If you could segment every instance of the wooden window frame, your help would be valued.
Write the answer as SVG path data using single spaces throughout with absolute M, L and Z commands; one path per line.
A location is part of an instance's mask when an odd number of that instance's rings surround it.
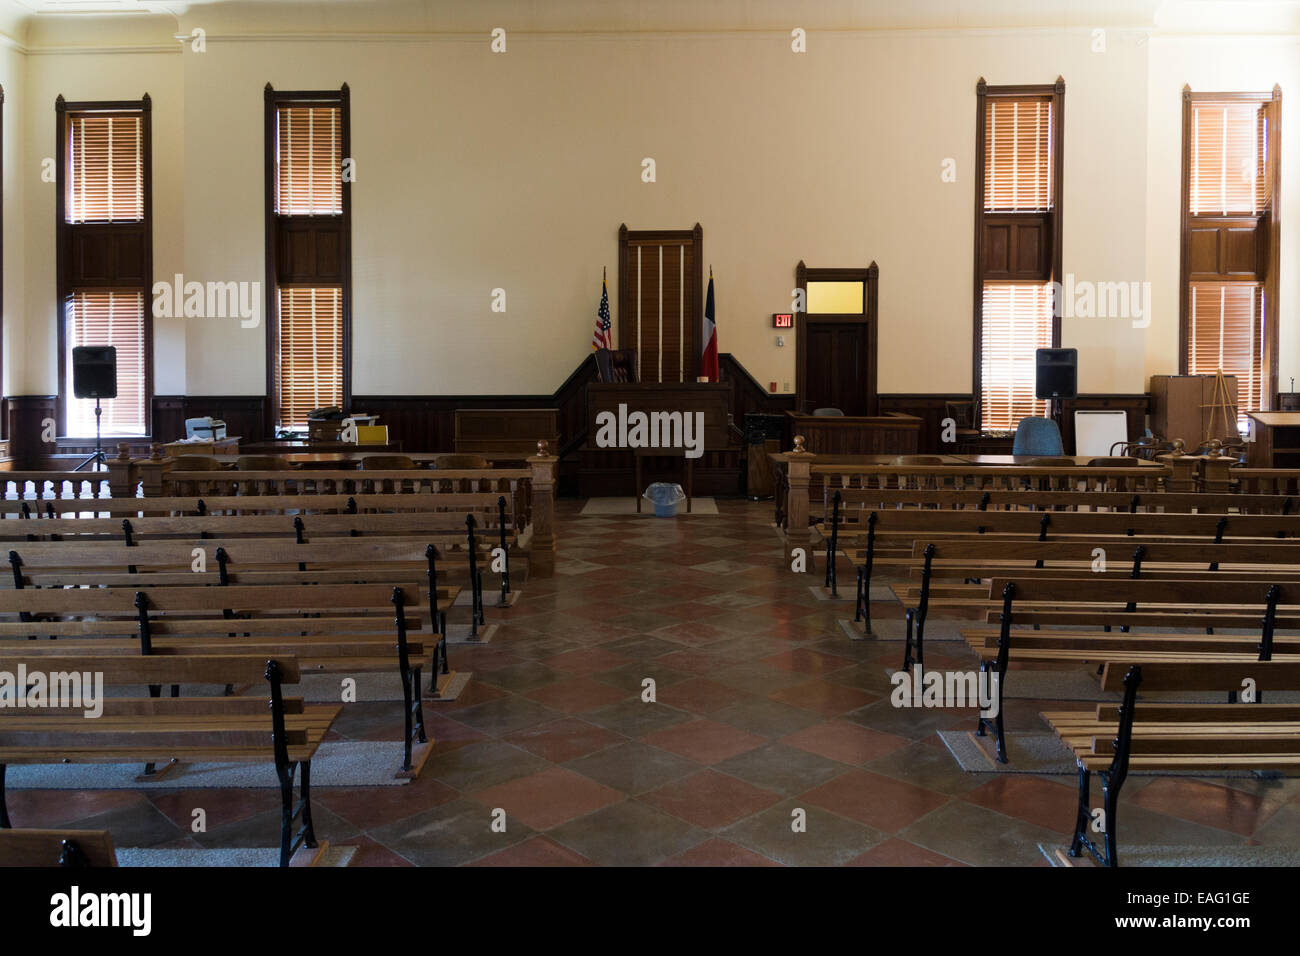
M 142 252 L 144 311 L 143 323 L 144 381 L 144 437 L 152 436 L 152 409 L 154 394 L 154 333 L 152 307 L 153 271 L 152 133 L 151 126 L 151 98 L 146 92 L 140 100 L 114 101 L 66 101 L 60 93 L 55 100 L 56 117 L 55 180 L 56 202 L 56 280 L 58 372 L 56 407 L 56 422 L 64 437 L 77 439 L 94 437 L 66 435 L 67 417 L 67 298 L 73 290 L 69 285 L 66 247 L 74 229 L 81 224 L 66 223 L 67 118 L 69 114 L 84 112 L 140 112 L 142 128 L 143 247 Z
M 1281 157 L 1280 152 L 1281 117 L 1281 88 L 1276 83 L 1270 93 L 1233 92 L 1193 92 L 1187 84 L 1182 91 L 1182 119 L 1180 221 L 1180 267 L 1178 361 L 1179 374 L 1186 375 L 1189 369 L 1191 258 L 1192 229 L 1194 222 L 1223 222 L 1243 220 L 1251 217 L 1228 215 L 1194 215 L 1190 213 L 1191 163 L 1191 129 L 1193 104 L 1198 101 L 1221 101 L 1265 104 L 1271 106 L 1267 148 L 1271 163 L 1271 208 L 1258 216 L 1267 216 L 1267 257 L 1262 285 L 1264 292 L 1264 324 L 1262 369 L 1267 381 L 1263 391 L 1264 411 L 1277 407 L 1279 388 L 1278 332 L 1279 310 Z
M 806 358 L 807 321 L 810 317 L 819 323 L 858 324 L 867 326 L 868 371 L 867 416 L 879 415 L 878 362 L 878 285 L 879 267 L 874 260 L 866 268 L 826 268 L 808 267 L 801 259 L 795 269 L 796 287 L 801 296 L 805 308 L 795 314 L 796 364 L 795 395 L 795 408 L 802 413 L 807 381 Z M 807 287 L 809 282 L 851 281 L 863 283 L 863 310 L 860 314 L 846 313 L 826 313 L 810 314 L 807 310 Z
M 264 89 L 265 272 L 266 333 L 265 348 L 266 372 L 266 400 L 264 410 L 264 428 L 267 436 L 274 436 L 277 425 L 279 399 L 276 386 L 277 344 L 279 325 L 277 255 L 277 218 L 275 210 L 276 173 L 275 154 L 277 144 L 276 115 L 279 106 L 296 103 L 340 106 L 340 157 L 344 160 L 352 157 L 350 127 L 350 89 L 345 81 L 338 90 L 294 91 L 276 91 L 268 81 Z M 351 180 L 341 182 L 342 221 L 341 234 L 341 378 L 342 382 L 341 407 L 345 413 L 350 411 L 352 396 L 352 255 Z
M 1064 79 L 1059 76 L 1054 84 L 1036 85 L 1009 85 L 989 86 L 981 76 L 976 85 L 976 127 L 974 193 L 974 230 L 972 399 L 978 407 L 982 390 L 982 320 L 983 291 L 986 280 L 983 243 L 986 215 L 984 208 L 984 188 L 985 168 L 984 145 L 986 134 L 985 108 L 988 97 L 1052 96 L 1052 141 L 1054 145 L 1052 158 L 1053 206 L 1050 214 L 1052 243 L 1050 272 L 1043 282 L 1063 281 L 1062 253 L 1064 184 L 1063 179 Z M 1061 348 L 1061 319 L 1054 307 L 1051 323 L 1052 348 Z M 982 427 L 977 419 L 976 427 Z

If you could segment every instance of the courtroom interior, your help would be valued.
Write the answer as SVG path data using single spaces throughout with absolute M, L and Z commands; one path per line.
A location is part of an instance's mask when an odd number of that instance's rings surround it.
M 828 3 L 628 0 L 2 0 L 0 7 L 0 487 L 0 866 L 237 867 L 1262 867 L 1300 864 L 1300 107 L 1300 2 L 1176 0 L 848 0 Z

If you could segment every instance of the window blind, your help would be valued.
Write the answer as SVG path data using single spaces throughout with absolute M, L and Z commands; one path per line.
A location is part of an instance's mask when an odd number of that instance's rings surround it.
M 279 400 L 278 416 L 281 427 L 306 428 L 308 413 L 313 409 L 342 403 L 342 291 L 339 287 L 317 288 L 283 288 L 279 289 L 279 329 L 277 380 Z
M 67 133 L 65 218 L 68 223 L 142 221 L 144 216 L 143 155 L 143 126 L 140 114 L 106 114 L 86 113 L 67 116 Z
M 984 155 L 984 211 L 1047 211 L 1054 207 L 1054 187 L 1052 181 L 1052 101 L 1050 97 L 990 97 L 985 102 Z
M 1013 431 L 1022 418 L 1045 415 L 1046 402 L 1034 398 L 1035 384 L 1036 349 L 1052 347 L 1052 296 L 1050 283 L 986 283 L 983 288 L 981 328 L 981 392 L 980 396 L 981 430 L 986 431 Z
M 342 152 L 341 107 L 337 105 L 297 106 L 280 106 L 276 111 L 277 137 L 275 212 L 281 216 L 342 215 Z
M 66 307 L 67 332 L 66 383 L 67 433 L 78 438 L 95 434 L 94 399 L 74 399 L 71 351 L 73 347 L 88 345 L 117 347 L 117 398 L 103 401 L 101 427 L 104 435 L 145 435 L 146 409 L 144 333 L 145 299 L 143 292 L 79 292 L 69 295 Z
M 1188 374 L 1213 375 L 1222 369 L 1225 374 L 1237 376 L 1238 423 L 1244 428 L 1246 412 L 1262 410 L 1264 396 L 1263 353 L 1264 331 L 1264 290 L 1260 283 L 1243 282 L 1239 283 L 1192 283 L 1190 287 L 1190 316 Z
M 1265 173 L 1267 168 L 1268 112 L 1264 104 L 1233 101 L 1198 100 L 1192 103 L 1189 166 L 1189 210 L 1192 215 L 1254 214 L 1265 210 L 1269 203 L 1269 177 Z

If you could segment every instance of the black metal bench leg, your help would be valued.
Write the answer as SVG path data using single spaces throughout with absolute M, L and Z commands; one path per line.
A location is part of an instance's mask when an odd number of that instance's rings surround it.
M 1116 817 L 1118 796 L 1124 778 L 1114 779 L 1107 773 L 1100 774 L 1102 782 L 1105 830 L 1106 858 L 1104 862 L 1107 867 L 1115 867 L 1119 864 L 1117 860 Z
M 12 827 L 7 808 L 6 792 L 5 785 L 6 765 L 0 762 L 0 829 L 8 829 Z
M 1071 858 L 1078 858 L 1087 837 L 1087 831 L 1091 821 L 1090 792 L 1091 772 L 1080 765 L 1078 769 L 1078 805 L 1074 835 L 1068 853 Z
M 858 568 L 856 574 L 855 616 L 854 623 L 861 621 L 863 616 L 863 568 Z M 869 633 L 869 626 L 866 631 Z
M 293 786 L 294 764 L 277 764 L 276 771 L 280 784 L 282 804 L 282 815 L 280 867 L 287 867 L 292 854 L 294 813 L 293 802 Z
M 316 848 L 318 844 L 314 831 L 311 809 L 310 773 L 311 761 L 305 760 L 300 764 L 301 770 L 301 781 L 300 785 L 302 830 L 303 845 L 310 848 Z
M 904 657 L 901 670 L 906 671 L 910 670 L 913 660 L 912 652 L 913 642 L 913 625 L 914 611 L 908 608 L 905 615 L 906 622 L 905 649 Z
M 422 706 L 422 694 L 420 690 L 422 674 L 422 667 L 415 667 L 413 674 L 411 684 L 414 691 L 414 701 L 413 708 L 416 738 L 419 743 L 427 743 L 426 731 Z M 435 695 L 437 687 L 436 674 L 437 669 L 435 665 L 434 669 L 435 675 L 432 685 Z

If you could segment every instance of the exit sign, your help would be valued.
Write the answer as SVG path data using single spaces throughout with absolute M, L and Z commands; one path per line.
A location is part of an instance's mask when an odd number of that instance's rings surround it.
M 772 315 L 773 328 L 784 329 L 793 328 L 793 313 L 776 313 Z

